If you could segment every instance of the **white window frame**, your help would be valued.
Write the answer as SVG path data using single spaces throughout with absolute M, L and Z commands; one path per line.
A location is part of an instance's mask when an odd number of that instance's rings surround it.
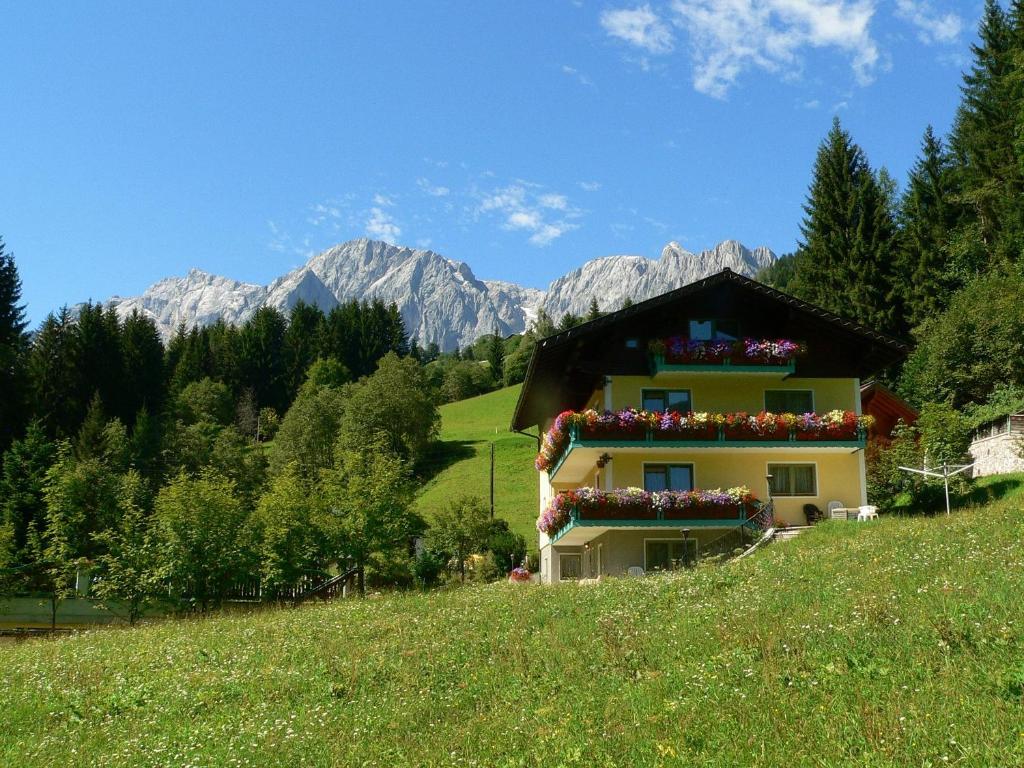
M 640 407 L 642 410 L 647 392 L 663 392 L 666 396 L 666 408 L 668 404 L 668 393 L 673 392 L 686 392 L 689 397 L 689 409 L 691 413 L 695 410 L 694 405 L 693 391 L 689 388 L 655 387 L 641 387 Z
M 696 537 L 690 537 L 685 540 L 681 537 L 674 538 L 658 537 L 653 537 L 649 538 L 645 537 L 643 540 L 644 554 L 644 571 L 649 573 L 647 546 L 649 542 L 661 543 L 662 542 L 674 543 L 693 542 L 694 553 L 692 562 L 696 562 L 699 555 L 700 548 L 699 541 Z
M 583 556 L 582 552 L 572 553 L 574 552 L 558 552 L 559 562 L 559 581 L 576 581 L 582 578 L 583 570 Z M 574 578 L 565 578 L 562 566 L 562 559 L 568 557 L 573 557 L 578 558 L 579 561 L 578 576 Z
M 767 394 L 770 392 L 809 392 L 811 396 L 811 413 L 816 412 L 816 400 L 814 388 L 806 389 L 793 387 L 795 388 L 767 388 L 764 390 L 763 403 L 764 408 L 767 412 Z M 784 462 L 775 462 L 778 463 L 786 463 Z
M 668 466 L 673 465 L 686 465 L 690 466 L 692 486 L 693 489 L 699 488 L 697 481 L 696 467 L 695 463 L 691 461 L 663 460 L 661 461 L 653 460 L 642 462 L 641 482 L 640 487 L 646 491 L 645 483 L 646 473 L 646 467 L 649 465 Z
M 814 470 L 814 479 L 815 493 L 811 495 L 787 494 L 776 494 L 771 492 L 770 485 L 767 489 L 772 498 L 793 499 L 816 499 L 821 497 L 818 466 L 818 461 L 770 461 L 765 463 L 765 475 L 772 474 L 770 468 L 772 466 L 786 465 L 813 466 Z

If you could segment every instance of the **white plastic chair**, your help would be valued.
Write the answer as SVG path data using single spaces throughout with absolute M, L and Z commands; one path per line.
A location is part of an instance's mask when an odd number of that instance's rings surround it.
M 872 505 L 864 505 L 859 507 L 857 516 L 857 520 L 862 522 L 874 519 L 878 519 L 877 507 Z
M 632 566 L 628 568 L 627 573 L 629 577 L 642 577 L 646 574 L 643 568 L 639 566 Z
M 828 501 L 827 508 L 830 519 L 846 519 L 846 512 L 837 510 L 844 510 L 844 504 L 840 501 L 836 500 Z

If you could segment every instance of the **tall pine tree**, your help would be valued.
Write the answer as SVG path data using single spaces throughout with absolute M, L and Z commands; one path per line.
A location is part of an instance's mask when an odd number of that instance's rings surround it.
M 928 125 L 922 140 L 921 153 L 909 174 L 906 188 L 899 206 L 900 240 L 899 272 L 908 325 L 914 327 L 945 308 L 958 280 L 949 253 L 949 237 L 958 224 L 961 209 L 955 200 L 957 189 L 953 163 L 941 140 Z
M 52 438 L 66 438 L 76 434 L 84 404 L 80 401 L 79 380 L 76 369 L 78 358 L 76 353 L 77 337 L 69 310 L 64 306 L 57 315 L 51 313 L 44 321 L 34 338 L 29 356 L 29 373 L 34 416 L 40 420 L 48 436 Z
M 25 332 L 27 326 L 21 301 L 21 283 L 12 253 L 6 253 L 4 243 L 0 238 L 0 452 L 6 449 L 19 434 L 24 423 L 28 394 L 26 359 L 28 348 L 28 338 Z
M 836 117 L 828 135 L 819 148 L 801 230 L 803 240 L 797 253 L 796 274 L 791 287 L 796 295 L 812 303 L 855 320 L 875 330 L 893 332 L 899 329 L 899 310 L 894 304 L 893 274 L 895 222 L 893 218 L 891 185 L 885 175 L 880 178 L 873 173 L 862 150 L 843 129 Z

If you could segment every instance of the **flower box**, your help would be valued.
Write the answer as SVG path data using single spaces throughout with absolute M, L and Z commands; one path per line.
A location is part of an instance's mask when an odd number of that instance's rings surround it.
M 713 520 L 740 519 L 740 506 L 732 506 L 708 505 L 706 506 L 695 506 L 680 508 L 671 508 L 664 510 L 663 517 L 667 520 L 685 520 L 708 519 Z
M 646 427 L 642 425 L 637 425 L 630 427 L 622 427 L 610 425 L 583 426 L 579 432 L 579 440 L 615 441 L 642 441 L 646 439 L 647 433 Z
M 580 519 L 593 520 L 657 520 L 657 511 L 651 506 L 605 505 L 593 507 L 581 507 L 579 511 Z

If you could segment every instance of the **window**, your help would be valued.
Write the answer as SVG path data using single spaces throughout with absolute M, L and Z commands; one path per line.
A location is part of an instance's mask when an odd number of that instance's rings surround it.
M 720 319 L 712 320 L 689 320 L 689 339 L 701 341 L 720 340 L 732 341 L 740 338 L 739 325 L 736 320 Z
M 800 414 L 813 412 L 814 408 L 813 394 L 812 390 L 797 390 L 766 390 L 764 399 L 765 405 L 765 410 L 774 413 L 791 413 Z
M 650 411 L 677 411 L 681 413 L 686 413 L 692 410 L 691 395 L 690 390 L 659 390 L 643 389 L 642 394 L 642 409 Z
M 559 554 L 560 580 L 575 580 L 581 578 L 582 566 L 582 556 L 579 554 Z
M 645 540 L 645 571 L 672 570 L 695 563 L 698 549 L 697 539 L 689 538 L 685 540 Z
M 770 487 L 773 496 L 817 496 L 816 479 L 816 466 L 812 464 L 768 464 L 768 474 L 772 476 Z
M 625 340 L 625 345 L 627 349 L 635 349 L 639 348 L 639 340 L 635 338 L 630 338 Z
M 675 490 L 680 491 L 693 489 L 693 464 L 645 464 L 644 469 L 644 489 L 649 492 L 668 490 Z

